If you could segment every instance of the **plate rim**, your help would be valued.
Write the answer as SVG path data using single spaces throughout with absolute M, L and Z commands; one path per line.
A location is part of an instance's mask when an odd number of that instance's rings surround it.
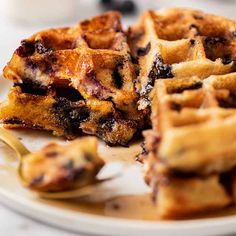
M 77 212 L 72 212 L 69 210 L 59 208 L 54 206 L 46 205 L 43 203 L 35 203 L 30 198 L 26 198 L 20 195 L 17 195 L 5 189 L 0 187 L 0 202 L 8 207 L 21 213 L 26 216 L 40 221 L 72 232 L 81 233 L 90 233 L 98 235 L 109 235 L 110 230 L 120 230 L 112 233 L 115 235 L 132 235 L 138 232 L 136 235 L 143 235 L 143 233 L 147 233 L 149 235 L 154 235 L 160 233 L 163 235 L 182 235 L 201 235 L 211 235 L 214 233 L 228 233 L 236 232 L 236 216 L 226 216 L 214 218 L 195 219 L 185 220 L 176 220 L 152 221 L 144 220 L 124 219 L 113 217 L 93 215 L 93 214 Z M 71 223 L 68 227 L 65 223 L 69 221 Z M 214 229 L 214 232 L 211 230 Z

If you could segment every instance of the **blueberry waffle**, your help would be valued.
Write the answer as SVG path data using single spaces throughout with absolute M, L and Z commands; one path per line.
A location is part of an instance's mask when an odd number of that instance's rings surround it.
M 235 176 L 236 158 L 236 136 L 234 130 L 236 126 L 236 75 L 235 71 L 236 47 L 236 22 L 224 18 L 203 13 L 198 11 L 182 9 L 171 9 L 154 12 L 150 11 L 145 13 L 138 25 L 130 29 L 130 39 L 133 55 L 137 57 L 140 70 L 137 84 L 137 89 L 140 95 L 139 110 L 151 106 L 151 114 L 152 130 L 144 132 L 145 140 L 140 158 L 145 164 L 145 180 L 153 188 L 153 196 L 159 216 L 163 218 L 176 218 L 199 212 L 220 209 L 234 203 L 236 199 L 235 191 L 236 187 Z
M 144 14 L 137 25 L 130 27 L 129 32 L 129 41 L 131 46 L 133 57 L 138 59 L 138 63 L 140 67 L 140 71 L 137 84 L 137 89 L 140 95 L 139 108 L 142 109 L 150 105 L 148 96 L 153 87 L 155 80 L 159 79 L 174 78 L 180 78 L 195 75 L 202 79 L 211 75 L 224 74 L 234 71 L 235 67 L 233 62 L 236 56 L 235 44 L 236 42 L 236 22 L 221 17 L 203 13 L 195 10 L 173 8 L 175 9 L 169 9 L 157 11 L 149 11 Z
M 97 135 L 110 145 L 126 145 L 131 139 L 143 126 L 145 114 L 137 111 L 137 103 L 138 97 L 134 87 L 134 81 L 136 77 L 135 68 L 131 61 L 130 51 L 120 21 L 120 15 L 116 12 L 108 12 L 103 15 L 84 21 L 70 28 L 52 29 L 40 32 L 21 42 L 21 46 L 15 51 L 11 60 L 4 70 L 4 77 L 14 82 L 14 86 L 9 93 L 9 99 L 0 106 L 0 120 L 7 128 L 20 127 L 27 127 L 53 131 L 54 135 L 62 135 L 68 138 L 74 138 L 81 132 Z
M 220 208 L 228 205 L 232 203 L 236 197 L 234 191 L 236 187 L 235 177 L 236 157 L 235 153 L 236 137 L 233 130 L 236 128 L 236 98 L 235 94 L 236 86 L 236 72 L 224 75 L 219 75 L 211 76 L 203 80 L 196 77 L 169 79 L 160 79 L 156 81 L 155 85 L 150 97 L 152 105 L 152 130 L 145 132 L 145 144 L 142 159 L 145 164 L 145 176 L 146 180 L 153 188 L 158 210 L 161 217 L 174 217 L 203 210 Z

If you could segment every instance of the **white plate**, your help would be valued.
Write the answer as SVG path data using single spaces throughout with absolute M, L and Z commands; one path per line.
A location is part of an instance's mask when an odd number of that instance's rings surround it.
M 164 236 L 173 235 L 177 236 L 192 235 L 223 235 L 236 232 L 236 218 L 233 214 L 223 217 L 214 217 L 201 219 L 174 221 L 158 221 L 134 220 L 100 216 L 81 212 L 75 208 L 70 203 L 70 207 L 65 207 L 66 203 L 53 202 L 38 199 L 35 195 L 22 188 L 15 174 L 16 161 L 14 157 L 14 153 L 8 148 L 4 144 L 0 143 L 0 153 L 1 157 L 0 166 L 0 201 L 9 207 L 27 216 L 64 229 L 76 232 L 81 232 L 89 234 L 104 235 L 134 235 L 138 236 L 149 235 L 160 235 Z M 116 162 L 110 164 L 106 171 L 114 171 L 121 166 L 121 163 L 125 165 L 124 173 L 122 177 L 112 182 L 97 191 L 96 197 L 91 197 L 90 201 L 99 201 L 111 198 L 118 195 L 143 194 L 149 192 L 142 179 L 142 174 L 141 167 L 130 160 L 129 156 L 133 156 L 138 152 L 139 144 L 133 145 L 129 148 L 116 148 L 108 149 L 105 145 L 101 144 L 100 149 L 101 154 L 117 160 L 121 157 L 121 162 Z M 21 137 L 23 142 L 32 150 L 37 150 L 50 140 L 65 142 L 43 132 L 33 131 L 20 131 L 12 131 L 17 137 Z M 1 101 L 6 95 L 9 85 L 6 81 L 1 80 L 0 97 Z M 131 208 L 135 214 L 135 209 Z

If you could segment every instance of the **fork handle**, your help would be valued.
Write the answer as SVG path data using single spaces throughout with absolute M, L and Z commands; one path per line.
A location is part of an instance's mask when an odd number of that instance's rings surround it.
M 0 128 L 0 140 L 7 144 L 8 145 L 16 152 L 19 159 L 20 161 L 22 158 L 22 157 L 30 153 L 30 151 L 15 137 L 4 129 L 2 128 Z

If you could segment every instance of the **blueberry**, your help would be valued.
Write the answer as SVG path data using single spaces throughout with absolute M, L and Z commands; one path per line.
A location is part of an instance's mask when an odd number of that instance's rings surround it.
M 16 51 L 15 51 L 18 56 L 23 57 L 27 57 L 32 55 L 35 51 L 35 47 L 34 42 L 29 41 L 25 40 L 24 40 L 22 41 L 21 42 L 21 46 L 16 49 Z
M 213 46 L 217 44 L 225 44 L 227 43 L 227 39 L 224 37 L 206 37 L 205 40 L 205 44 L 208 46 Z
M 157 56 L 155 60 L 151 71 L 150 72 L 148 77 L 155 80 L 155 79 L 162 78 L 170 78 L 174 77 L 172 73 L 172 69 L 171 65 L 165 64 L 160 56 Z
M 225 55 L 221 58 L 223 64 L 230 64 L 232 61 L 232 59 L 231 55 L 227 54 Z
M 120 68 L 121 70 L 123 65 L 122 64 L 118 64 L 114 70 L 112 74 L 113 79 L 114 81 L 114 85 L 115 83 L 116 88 L 121 89 L 123 85 L 123 77 L 121 73 Z
M 195 39 L 191 39 L 190 42 L 191 46 L 194 46 L 195 44 Z
M 151 43 L 149 42 L 143 49 L 142 47 L 137 49 L 137 55 L 140 56 L 144 56 L 148 54 L 151 48 Z

